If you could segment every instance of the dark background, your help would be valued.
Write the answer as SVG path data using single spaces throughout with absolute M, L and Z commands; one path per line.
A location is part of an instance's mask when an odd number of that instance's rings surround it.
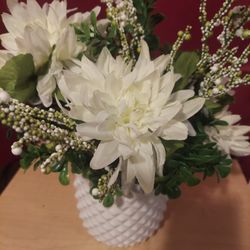
M 162 0 L 158 0 L 156 4 L 156 11 L 160 12 L 166 16 L 166 20 L 158 27 L 156 32 L 160 37 L 162 42 L 167 41 L 171 43 L 175 41 L 177 32 L 180 30 L 184 30 L 187 24 L 193 26 L 191 41 L 186 42 L 183 48 L 187 50 L 194 49 L 198 49 L 200 46 L 200 34 L 198 18 L 199 12 L 199 0 L 178 0 L 172 1 Z M 17 159 L 12 156 L 10 152 L 11 141 L 6 140 L 6 129 L 0 126 L 0 191 L 1 189 L 1 184 L 4 185 L 4 182 L 7 182 L 14 172 L 18 163 L 15 163 Z M 231 106 L 232 111 L 241 115 L 242 115 L 242 124 L 250 124 L 250 86 L 244 86 L 236 91 L 236 102 Z M 88 11 L 97 5 L 100 5 L 100 1 L 94 0 L 68 0 L 69 9 L 77 7 L 81 11 Z M 224 0 L 208 0 L 208 12 L 210 16 L 220 7 Z M 250 176 L 250 159 L 245 158 L 240 160 L 244 171 L 249 178 Z M 7 11 L 5 0 L 0 0 L 0 13 Z M 249 4 L 250 0 L 239 0 L 235 1 L 236 5 Z M 5 30 L 2 21 L 0 21 L 0 31 L 2 34 Z M 243 69 L 247 72 L 250 72 L 250 64 Z M 217 45 L 217 42 L 213 40 L 212 44 L 215 49 Z M 44 0 L 37 0 L 40 4 L 47 2 Z M 1 180 L 1 176 L 5 178 Z

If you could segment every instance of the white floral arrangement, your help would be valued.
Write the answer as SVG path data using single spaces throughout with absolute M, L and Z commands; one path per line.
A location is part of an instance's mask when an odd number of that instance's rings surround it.
M 218 178 L 224 178 L 229 174 L 232 163 L 232 156 L 250 156 L 249 126 L 239 126 L 240 116 L 231 114 L 228 110 L 228 106 L 233 100 L 233 88 L 250 83 L 250 75 L 242 72 L 242 66 L 247 63 L 250 53 L 250 44 L 245 48 L 233 47 L 233 41 L 239 37 L 243 40 L 250 39 L 250 31 L 245 27 L 250 20 L 250 8 L 246 6 L 232 7 L 234 0 L 225 0 L 221 9 L 208 21 L 206 9 L 206 0 L 201 0 L 200 9 L 200 17 L 202 36 L 202 46 L 200 51 L 181 51 L 180 48 L 185 40 L 191 40 L 191 26 L 178 32 L 176 42 L 172 45 L 161 47 L 158 39 L 154 32 L 155 25 L 163 19 L 162 14 L 153 14 L 154 0 L 101 0 L 106 6 L 106 19 L 98 19 L 100 6 L 84 13 L 78 12 L 74 9 L 67 9 L 67 2 L 56 0 L 41 6 L 34 0 L 23 2 L 16 0 L 7 0 L 9 13 L 3 13 L 1 17 L 8 33 L 0 35 L 1 42 L 4 49 L 0 51 L 0 119 L 2 124 L 12 128 L 17 134 L 18 139 L 12 146 L 12 154 L 21 156 L 20 165 L 25 171 L 29 168 L 40 169 L 43 174 L 58 173 L 60 182 L 65 185 L 69 184 L 69 172 L 82 175 L 91 181 L 90 193 L 107 207 L 113 204 L 116 197 L 128 194 L 136 184 L 146 193 L 164 194 L 173 199 L 181 195 L 181 183 L 186 183 L 190 186 L 196 185 L 208 176 L 216 174 Z M 220 43 L 219 49 L 212 53 L 209 46 L 209 40 L 219 25 L 221 32 L 217 38 Z M 154 58 L 152 52 L 160 52 L 161 56 Z

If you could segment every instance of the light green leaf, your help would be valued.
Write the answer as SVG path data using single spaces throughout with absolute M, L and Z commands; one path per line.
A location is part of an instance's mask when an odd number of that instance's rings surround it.
M 96 28 L 97 20 L 96 13 L 93 11 L 92 11 L 90 16 L 91 20 L 91 24 Z
M 174 65 L 175 73 L 177 73 L 181 74 L 182 78 L 178 81 L 176 85 L 175 90 L 179 90 L 183 89 L 188 85 L 188 81 L 190 77 L 195 71 L 197 67 L 197 64 L 199 60 L 199 55 L 195 52 L 182 52 L 175 62 Z
M 9 93 L 13 98 L 17 99 L 22 102 L 25 102 L 36 94 L 36 86 L 37 80 L 35 76 L 35 68 L 32 55 L 27 54 L 25 55 L 19 55 L 12 58 L 1 68 L 0 73 L 0 87 Z

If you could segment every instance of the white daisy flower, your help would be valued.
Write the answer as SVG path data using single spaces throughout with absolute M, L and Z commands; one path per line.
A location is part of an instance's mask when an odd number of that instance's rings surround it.
M 10 53 L 15 56 L 24 53 L 30 53 L 33 57 L 36 69 L 38 69 L 44 65 L 49 59 L 51 56 L 51 65 L 48 74 L 40 77 L 38 82 L 37 89 L 40 99 L 45 106 L 50 106 L 52 103 L 52 94 L 56 87 L 56 76 L 61 73 L 64 66 L 69 64 L 72 59 L 76 58 L 79 53 L 85 50 L 85 45 L 78 42 L 74 29 L 70 24 L 75 23 L 80 23 L 84 21 L 89 21 L 90 17 L 90 12 L 83 13 L 76 13 L 68 17 L 68 14 L 74 10 L 67 10 L 67 1 L 63 1 L 53 0 L 50 4 L 46 3 L 41 7 L 35 0 L 27 0 L 27 3 L 21 2 L 19 4 L 18 0 L 7 0 L 7 4 L 10 14 L 6 13 L 2 13 L 2 19 L 8 33 L 0 35 L 2 46 Z M 98 16 L 101 8 L 97 7 L 94 10 Z
M 241 115 L 235 115 L 228 111 L 228 106 L 222 112 L 218 113 L 215 117 L 220 120 L 228 122 L 228 126 L 224 126 L 218 125 L 214 126 L 206 126 L 205 130 L 209 137 L 211 141 L 216 142 L 219 148 L 227 154 L 230 155 L 242 157 L 240 156 L 246 156 L 250 155 L 250 148 L 249 137 L 245 135 L 250 132 L 250 126 L 235 125 L 241 120 Z
M 186 121 L 201 109 L 204 104 L 204 98 L 189 99 L 194 96 L 194 90 L 183 90 L 172 93 L 175 83 L 180 77 L 172 72 L 163 74 L 169 61 L 169 55 L 163 55 L 151 62 L 148 45 L 143 41 L 140 56 L 134 68 L 126 64 L 120 56 L 114 59 L 107 49 L 103 49 L 96 63 L 92 62 L 83 56 L 78 68 L 65 71 L 63 76 L 59 82 L 59 87 L 63 95 L 69 102 L 69 108 L 68 115 L 76 119 L 85 122 L 77 126 L 78 134 L 84 138 L 100 140 L 100 143 L 92 159 L 90 164 L 93 169 L 99 169 L 104 168 L 119 158 L 119 164 L 109 184 L 113 184 L 121 170 L 127 183 L 132 183 L 136 178 L 144 191 L 148 193 L 153 191 L 155 175 L 162 175 L 166 154 L 161 139 L 168 140 L 185 140 L 188 135 L 188 129 Z

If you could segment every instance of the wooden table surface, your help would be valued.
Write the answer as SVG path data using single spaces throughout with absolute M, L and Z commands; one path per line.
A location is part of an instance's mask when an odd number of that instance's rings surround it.
M 145 243 L 128 249 L 139 250 L 250 250 L 250 186 L 246 184 L 245 179 L 236 165 L 232 175 L 221 183 L 217 184 L 215 178 L 210 178 L 199 186 L 191 188 L 184 187 L 182 197 L 177 200 L 169 201 L 165 223 L 157 233 Z M 76 207 L 73 186 L 62 187 L 57 181 L 57 175 L 44 176 L 38 172 L 35 173 L 31 171 L 24 174 L 20 171 L 0 199 L 0 250 L 103 250 L 114 249 L 97 242 L 82 228 Z

